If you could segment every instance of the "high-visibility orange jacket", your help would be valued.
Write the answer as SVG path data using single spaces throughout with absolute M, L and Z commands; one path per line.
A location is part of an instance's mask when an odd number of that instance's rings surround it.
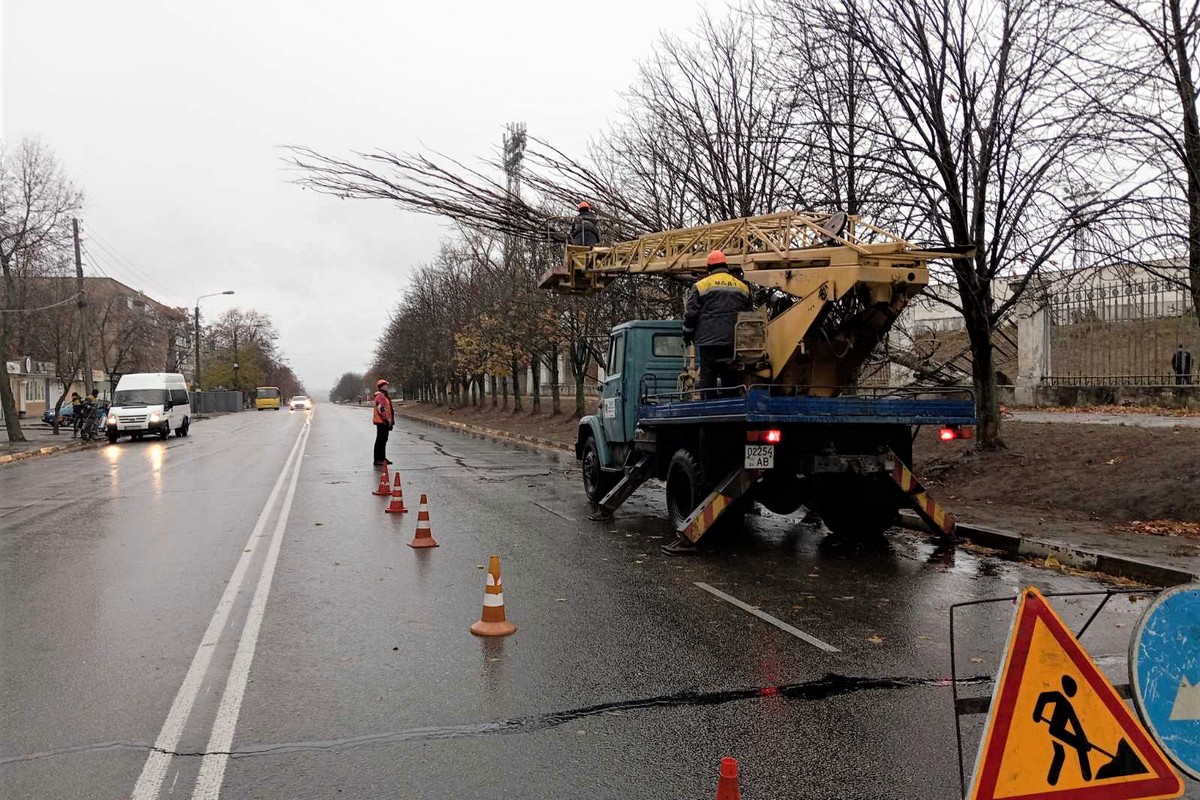
M 373 414 L 373 422 L 376 424 L 394 424 L 394 414 L 391 398 L 385 393 L 379 390 L 374 397 Z

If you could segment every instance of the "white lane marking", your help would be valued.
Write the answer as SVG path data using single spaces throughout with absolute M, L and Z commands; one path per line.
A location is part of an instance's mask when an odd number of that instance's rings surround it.
M 826 652 L 833 653 L 840 653 L 839 649 L 784 622 L 750 605 L 703 582 L 693 582 L 696 586 L 743 610 L 808 643 Z
M 301 445 L 301 455 L 292 474 L 287 493 L 282 504 L 266 558 L 248 614 L 214 723 L 192 797 L 196 800 L 217 800 L 219 795 L 242 704 L 284 534 L 289 517 L 302 464 L 304 445 Z
M 299 463 L 297 457 L 306 429 L 302 429 L 259 516 L 212 617 L 155 743 L 155 750 L 149 755 L 129 800 L 153 800 L 158 797 L 172 758 L 169 753 L 176 749 L 195 701 L 204 683 L 208 667 L 252 559 L 255 540 L 261 536 L 293 462 Z

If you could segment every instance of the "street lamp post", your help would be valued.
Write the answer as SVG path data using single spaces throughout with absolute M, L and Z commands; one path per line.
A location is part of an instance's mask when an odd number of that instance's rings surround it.
M 193 388 L 198 391 L 200 387 L 201 368 L 200 345 L 200 310 L 199 308 L 200 300 L 210 297 L 222 295 L 231 295 L 235 293 L 232 289 L 226 291 L 209 294 L 198 297 L 194 309 L 194 323 L 195 327 L 194 340 L 195 362 L 195 373 L 193 383 Z

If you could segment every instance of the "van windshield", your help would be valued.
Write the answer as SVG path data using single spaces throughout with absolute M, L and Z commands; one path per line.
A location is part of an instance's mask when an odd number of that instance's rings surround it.
M 138 389 L 134 390 L 119 390 L 115 392 L 113 403 L 118 406 L 166 405 L 168 395 L 166 389 Z
M 256 396 L 260 399 L 280 398 L 280 392 L 278 388 L 270 387 L 260 387 L 256 389 Z

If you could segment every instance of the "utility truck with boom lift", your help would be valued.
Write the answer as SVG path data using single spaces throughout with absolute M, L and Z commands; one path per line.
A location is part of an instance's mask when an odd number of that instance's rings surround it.
M 743 377 L 740 386 L 696 390 L 694 362 L 683 340 L 682 320 L 638 320 L 619 324 L 610 332 L 598 413 L 580 419 L 575 450 L 582 467 L 584 490 L 601 515 L 611 515 L 649 478 L 665 481 L 667 511 L 679 537 L 668 552 L 686 552 L 717 525 L 734 530 L 755 501 L 775 513 L 791 514 L 802 506 L 817 512 L 833 534 L 875 536 L 895 524 L 900 508 L 912 508 L 935 533 L 953 538 L 955 519 L 932 500 L 911 471 L 913 438 L 919 426 L 938 425 L 942 441 L 973 436 L 976 419 L 972 389 L 930 391 L 913 387 L 864 387 L 857 385 L 861 367 L 909 302 L 929 284 L 929 261 L 970 256 L 969 248 L 923 248 L 852 215 L 784 212 L 658 233 L 607 246 L 566 246 L 564 260 L 541 277 L 542 288 L 571 293 L 595 293 L 625 275 L 656 275 L 692 281 L 705 274 L 707 253 L 722 249 L 731 269 L 740 268 L 757 297 L 756 310 L 738 314 L 732 367 Z

